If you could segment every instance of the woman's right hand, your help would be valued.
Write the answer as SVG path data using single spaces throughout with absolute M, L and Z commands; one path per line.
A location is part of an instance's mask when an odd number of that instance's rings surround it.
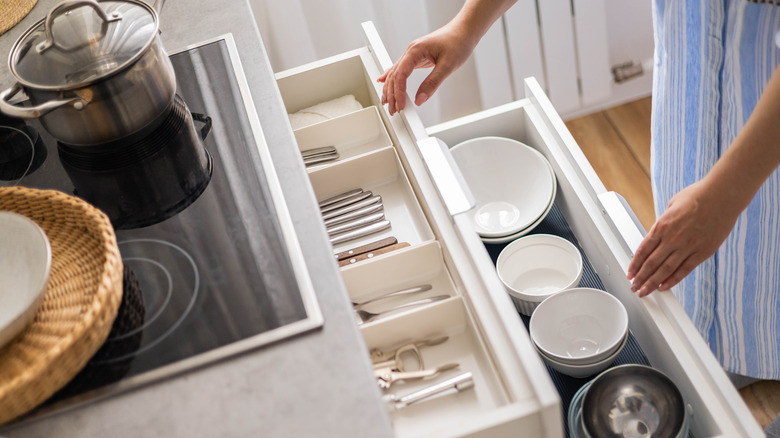
M 390 116 L 405 108 L 406 100 L 406 87 L 407 81 L 414 69 L 433 67 L 432 71 L 421 84 L 415 96 L 415 104 L 419 106 L 429 99 L 436 91 L 445 79 L 464 63 L 472 53 L 480 36 L 466 29 L 461 29 L 455 24 L 451 23 L 435 31 L 412 42 L 406 49 L 398 61 L 376 80 L 384 84 L 382 98 L 382 103 L 387 104 Z

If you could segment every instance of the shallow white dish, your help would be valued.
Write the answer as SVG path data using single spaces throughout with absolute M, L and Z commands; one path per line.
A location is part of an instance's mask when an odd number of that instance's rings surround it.
M 482 237 L 501 238 L 521 232 L 536 222 L 548 208 L 554 196 L 556 182 L 554 173 L 549 163 L 541 153 L 522 143 L 508 138 L 498 137 L 479 137 L 457 144 L 450 150 L 477 202 L 475 206 L 468 213 L 477 232 Z
M 536 306 L 554 293 L 577 286 L 582 276 L 583 270 L 583 259 L 577 247 L 567 240 L 559 236 L 544 234 L 535 234 L 519 238 L 505 247 L 499 255 L 496 265 L 497 272 L 507 291 L 513 298 L 531 307 L 531 312 L 524 313 L 530 315 Z
M 33 221 L 22 215 L 0 210 L 0 347 L 6 344 L 23 331 L 35 316 L 45 290 L 51 267 L 51 249 L 49 241 L 43 230 Z
M 572 288 L 557 293 L 547 298 L 536 307 L 529 324 L 529 330 L 532 340 L 545 355 L 559 362 L 577 365 L 595 363 L 608 357 L 618 348 L 628 332 L 628 317 L 626 309 L 618 299 L 605 291 L 589 288 Z
M 627 343 L 628 337 L 628 332 L 622 341 L 610 355 L 596 362 L 584 364 L 569 364 L 558 361 L 550 357 L 540 350 L 538 346 L 534 344 L 537 351 L 545 362 L 551 367 L 561 373 L 576 378 L 584 378 L 601 372 L 608 368 L 615 360 Z

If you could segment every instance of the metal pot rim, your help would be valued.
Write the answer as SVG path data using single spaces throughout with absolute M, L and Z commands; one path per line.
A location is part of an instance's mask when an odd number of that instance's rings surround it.
M 154 21 L 155 27 L 148 41 L 130 58 L 112 70 L 106 72 L 94 78 L 77 83 L 65 85 L 44 85 L 36 84 L 25 79 L 18 74 L 15 61 L 22 43 L 46 21 L 46 17 L 42 18 L 25 31 L 15 42 L 10 52 L 8 60 L 9 70 L 20 85 L 33 89 L 41 91 L 68 91 L 87 87 L 125 71 L 147 53 L 151 46 L 156 42 L 159 37 L 159 17 L 155 9 L 140 0 L 111 0 L 122 3 L 131 3 L 145 8 L 152 16 Z

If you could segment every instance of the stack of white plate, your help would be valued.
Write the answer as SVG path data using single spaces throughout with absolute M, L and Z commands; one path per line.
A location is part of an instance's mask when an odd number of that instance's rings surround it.
M 516 140 L 500 137 L 481 137 L 462 142 L 450 150 L 477 202 L 475 207 L 468 212 L 476 230 L 482 240 L 487 243 L 505 243 L 529 233 L 546 217 L 552 207 L 557 191 L 557 183 L 554 172 L 549 162 L 540 152 Z

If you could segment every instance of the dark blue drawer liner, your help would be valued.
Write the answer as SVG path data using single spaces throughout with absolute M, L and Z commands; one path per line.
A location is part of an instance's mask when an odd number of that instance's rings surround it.
M 583 273 L 579 286 L 605 290 L 604 286 L 579 244 L 567 222 L 557 206 L 553 205 L 552 209 L 546 217 L 530 234 L 550 234 L 562 237 L 570 241 L 579 249 L 583 259 Z M 575 378 L 562 374 L 551 368 L 545 363 L 548 372 L 562 400 L 563 414 L 563 421 L 567 437 L 570 435 L 566 417 L 571 400 L 580 387 L 595 377 Z M 626 364 L 637 364 L 650 365 L 641 348 L 631 332 L 629 332 L 629 338 L 626 345 L 611 366 Z M 485 244 L 487 250 L 495 264 L 502 249 L 510 243 L 504 244 Z M 520 314 L 521 319 L 527 328 L 530 321 L 530 317 Z M 693 433 L 689 433 L 689 437 L 693 437 Z

